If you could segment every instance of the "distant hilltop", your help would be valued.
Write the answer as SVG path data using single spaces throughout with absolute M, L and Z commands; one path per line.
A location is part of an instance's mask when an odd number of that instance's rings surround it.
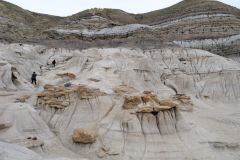
M 0 1 L 0 41 L 11 42 L 44 43 L 54 45 L 59 44 L 71 47 L 87 48 L 97 46 L 118 46 L 125 45 L 129 46 L 134 45 L 145 47 L 157 48 L 165 43 L 187 47 L 205 49 L 220 55 L 230 55 L 239 53 L 240 15 L 240 10 L 236 8 L 217 1 L 205 0 L 184 0 L 170 7 L 142 14 L 132 14 L 116 9 L 105 9 L 95 8 L 83 11 L 68 17 L 60 17 L 30 12 L 10 3 L 4 1 Z

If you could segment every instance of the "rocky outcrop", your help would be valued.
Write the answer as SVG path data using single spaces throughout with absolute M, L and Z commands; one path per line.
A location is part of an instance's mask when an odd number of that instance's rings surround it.
M 156 96 L 158 95 L 153 94 L 153 92 L 148 91 L 144 91 L 143 94 L 141 94 L 125 96 L 124 99 L 123 109 L 141 109 L 136 112 L 154 112 L 158 110 L 170 109 L 171 108 L 176 107 L 179 105 L 172 99 L 165 99 L 161 100 Z
M 73 133 L 72 138 L 74 142 L 79 143 L 84 143 L 84 144 L 88 143 L 92 143 L 96 141 L 97 135 L 95 131 L 94 130 L 79 128 L 78 128 L 74 130 Z
M 66 87 L 62 86 L 55 86 L 47 84 L 44 87 L 44 91 L 40 93 L 37 95 L 38 99 L 38 105 L 41 106 L 59 109 L 63 109 L 69 106 L 76 96 L 81 99 L 89 99 L 104 95 L 105 93 L 102 92 L 98 89 L 91 88 L 87 86 L 83 85 Z
M 41 106 L 53 108 L 59 109 L 63 109 L 71 104 L 70 103 L 69 95 L 75 91 L 73 88 L 57 87 L 50 85 L 45 85 L 44 87 L 44 91 L 40 93 L 37 95 L 38 99 L 38 105 Z
M 177 132 L 177 124 L 178 104 L 172 99 L 168 99 L 160 100 L 153 92 L 149 91 L 144 91 L 143 94 L 136 95 L 132 96 L 125 96 L 124 104 L 123 105 L 123 109 L 134 109 L 134 111 L 129 112 L 132 114 L 136 114 L 141 124 L 143 125 L 145 117 L 151 116 L 150 115 L 155 117 L 155 121 L 154 123 L 156 124 L 159 131 L 159 134 L 164 135 L 168 135 L 173 134 Z
M 9 65 L 9 63 L 5 61 L 1 61 L 0 64 L 1 68 L 0 69 L 0 74 L 1 78 L 0 83 L 0 89 L 16 90 L 17 88 L 14 83 L 14 82 L 16 79 L 17 78 L 13 78 L 12 67 L 10 63 Z

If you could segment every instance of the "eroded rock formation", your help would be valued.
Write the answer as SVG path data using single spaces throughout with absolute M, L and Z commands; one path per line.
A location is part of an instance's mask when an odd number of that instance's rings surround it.
M 138 49 L 120 48 L 90 49 L 86 50 L 46 49 L 41 53 L 45 46 L 36 46 L 12 44 L 12 46 L 1 44 L 3 52 L 0 53 L 6 60 L 16 55 L 12 50 L 21 49 L 22 56 L 16 56 L 10 63 L 16 65 L 18 78 L 21 87 L 13 83 L 15 90 L 1 89 L 0 123 L 4 124 L 8 122 L 12 125 L 0 129 L 0 141 L 24 147 L 18 149 L 27 154 L 21 157 L 35 156 L 29 150 L 34 151 L 38 157 L 43 159 L 40 155 L 47 157 L 62 157 L 72 159 L 76 158 L 101 159 L 177 159 L 193 158 L 198 159 L 209 159 L 213 156 L 218 159 L 234 159 L 239 156 L 238 128 L 230 129 L 238 124 L 238 106 L 240 94 L 238 89 L 240 84 L 238 76 L 239 68 L 239 63 L 201 50 L 186 49 L 175 47 L 165 47 L 161 49 L 144 50 Z M 72 136 L 76 128 L 94 128 L 97 137 L 93 143 L 73 143 Z M 28 62 L 37 70 L 39 86 L 32 86 L 28 81 L 33 70 L 28 71 Z M 55 58 L 58 63 L 55 68 L 45 64 L 39 69 L 29 50 L 35 54 L 39 62 L 50 61 Z M 72 73 L 76 75 L 75 79 L 57 76 L 58 73 Z M 163 83 L 167 81 L 178 89 L 178 94 Z M 8 152 L 4 151 L 6 155 L 13 153 L 12 146 L 8 145 Z M 22 58 L 26 59 L 24 63 L 20 63 Z M 226 148 L 223 152 L 218 148 Z M 11 66 L 10 68 L 10 79 L 11 81 Z M 7 84 L 12 82 L 3 81 Z
M 240 110 L 239 104 L 240 98 L 240 68 L 239 59 L 236 54 L 239 50 L 239 9 L 215 1 L 201 0 L 185 0 L 170 8 L 145 14 L 134 15 L 119 10 L 103 9 L 93 9 L 65 18 L 36 14 L 0 1 L 0 41 L 8 42 L 21 40 L 21 43 L 0 43 L 0 159 L 21 160 L 54 160 L 58 159 L 75 160 L 95 160 L 99 159 L 110 160 L 184 160 L 188 159 L 221 160 L 237 160 L 240 156 L 239 118 Z M 30 81 L 32 72 L 37 72 L 37 85 L 32 85 Z M 231 59 L 215 55 L 217 54 L 226 56 L 232 54 Z M 53 60 L 57 62 L 55 67 L 50 65 Z M 34 43 L 34 46 L 23 42 Z M 9 7 L 13 9 L 9 15 Z
M 72 137 L 73 141 L 77 143 L 82 143 L 86 144 L 88 143 L 92 143 L 96 141 L 97 135 L 95 131 L 94 130 L 86 129 L 78 128 L 74 130 Z

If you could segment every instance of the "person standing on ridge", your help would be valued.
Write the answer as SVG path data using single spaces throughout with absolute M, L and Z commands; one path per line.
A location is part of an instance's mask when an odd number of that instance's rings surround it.
M 36 79 L 37 75 L 34 71 L 31 78 L 32 84 L 35 84 L 36 86 Z

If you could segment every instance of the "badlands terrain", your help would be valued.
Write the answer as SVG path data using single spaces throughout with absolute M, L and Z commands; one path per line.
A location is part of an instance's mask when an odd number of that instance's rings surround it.
M 217 1 L 203 0 L 185 0 L 168 8 L 147 13 L 137 15 L 114 9 L 90 9 L 68 17 L 59 17 L 40 14 L 31 12 L 9 3 L 0 0 L 0 160 L 150 160 L 240 160 L 240 48 L 240 10 Z M 33 71 L 37 73 L 37 85 L 31 84 L 31 75 Z M 57 62 L 55 68 L 52 64 L 53 60 Z

